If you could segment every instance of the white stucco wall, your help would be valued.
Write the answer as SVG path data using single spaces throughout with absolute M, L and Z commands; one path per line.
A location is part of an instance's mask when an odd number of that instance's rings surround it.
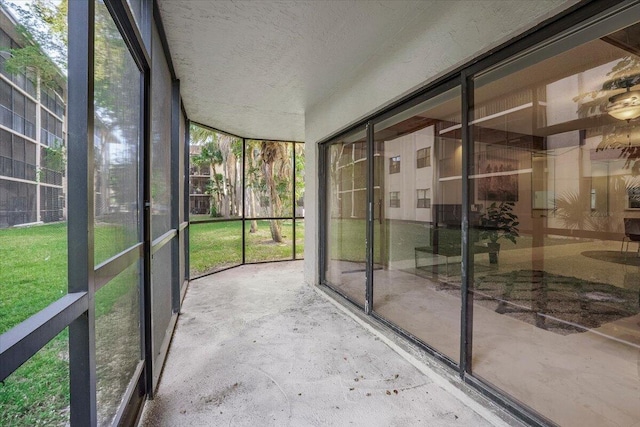
M 305 110 L 306 171 L 305 214 L 305 282 L 316 284 L 318 279 L 318 151 L 317 142 L 338 130 L 341 129 L 477 56 L 521 33 L 576 3 L 576 0 L 494 0 L 488 1 L 477 0 L 473 1 L 439 1 L 424 9 L 420 7 L 403 28 L 364 63 L 355 65 L 353 73 L 346 75 L 321 101 Z

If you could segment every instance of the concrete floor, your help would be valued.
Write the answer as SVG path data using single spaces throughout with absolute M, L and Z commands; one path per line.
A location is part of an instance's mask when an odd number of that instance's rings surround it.
M 365 324 L 355 315 L 331 302 L 320 292 L 302 283 L 302 261 L 244 266 L 193 281 L 187 293 L 156 397 L 146 405 L 140 424 L 144 427 L 157 426 L 329 426 L 340 425 L 395 426 L 462 426 L 515 425 L 519 424 L 476 394 L 461 391 L 466 388 L 436 365 L 429 366 L 407 352 L 404 359 L 395 351 L 403 352 L 390 337 Z
M 640 314 L 607 322 L 586 332 L 564 335 L 540 328 L 477 303 L 474 307 L 473 334 L 473 370 L 474 374 L 560 425 L 569 427 L 640 426 Z M 459 350 L 460 301 L 458 295 L 443 291 L 437 280 L 410 273 L 411 268 L 406 270 L 386 269 L 374 271 L 374 311 L 455 360 Z M 620 253 L 620 241 L 578 241 L 566 240 L 565 244 L 548 245 L 545 249 L 544 271 L 556 274 L 638 290 L 640 266 L 618 264 L 586 257 L 590 253 Z M 531 269 L 531 248 L 501 250 L 499 265 L 490 267 L 487 254 L 476 255 L 476 276 L 493 270 L 503 272 Z M 341 261 L 331 261 L 332 277 L 341 279 L 340 290 L 351 296 L 364 298 L 362 277 L 358 276 L 358 264 Z M 450 268 L 451 276 L 444 275 L 440 280 L 459 285 L 461 276 L 453 273 L 458 264 Z M 401 267 L 415 266 L 411 252 Z M 633 293 L 633 301 L 637 301 L 638 293 Z

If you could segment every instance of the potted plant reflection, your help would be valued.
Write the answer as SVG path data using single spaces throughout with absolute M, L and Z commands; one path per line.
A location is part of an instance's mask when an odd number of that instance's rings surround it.
M 490 264 L 497 264 L 500 247 L 499 239 L 504 239 L 508 240 L 515 244 L 517 236 L 519 238 L 519 231 L 517 227 L 519 224 L 517 215 L 513 213 L 514 202 L 502 202 L 498 204 L 494 201 L 480 217 L 481 229 L 480 238 L 484 240 L 488 240 L 487 247 L 489 250 L 489 256 Z

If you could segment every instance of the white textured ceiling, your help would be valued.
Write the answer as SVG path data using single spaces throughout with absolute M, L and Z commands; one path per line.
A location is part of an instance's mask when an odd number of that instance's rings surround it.
M 159 7 L 176 73 L 181 82 L 181 91 L 185 107 L 191 120 L 246 137 L 304 141 L 304 111 L 328 95 L 342 81 L 347 80 L 385 45 L 391 42 L 415 13 L 424 13 L 433 1 L 313 0 L 278 1 L 270 0 L 235 1 L 159 0 Z

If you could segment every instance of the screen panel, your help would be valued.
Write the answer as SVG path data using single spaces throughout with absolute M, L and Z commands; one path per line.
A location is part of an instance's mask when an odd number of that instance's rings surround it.
M 3 390 L 0 394 L 0 425 L 7 426 L 64 425 L 69 425 L 69 330 L 65 329 L 37 352 L 26 362 L 4 380 L 0 386 Z
M 151 170 L 152 238 L 154 239 L 162 235 L 171 229 L 171 222 L 170 209 L 172 196 L 171 191 L 171 108 L 172 86 L 171 77 L 158 32 L 154 25 L 152 40 L 152 71 L 151 94 L 152 98 L 151 119 Z
M 141 240 L 139 198 L 139 162 L 141 110 L 141 74 L 105 5 L 101 2 L 96 2 L 95 64 L 94 95 L 95 116 L 94 122 L 94 257 L 96 265 L 127 249 Z
M 134 374 L 138 365 L 142 358 L 140 328 L 140 288 L 141 278 L 140 261 L 125 270 L 96 292 L 95 296 L 96 312 L 96 360 L 98 424 L 107 426 L 112 424 L 122 401 L 125 391 L 132 381 L 137 381 Z

